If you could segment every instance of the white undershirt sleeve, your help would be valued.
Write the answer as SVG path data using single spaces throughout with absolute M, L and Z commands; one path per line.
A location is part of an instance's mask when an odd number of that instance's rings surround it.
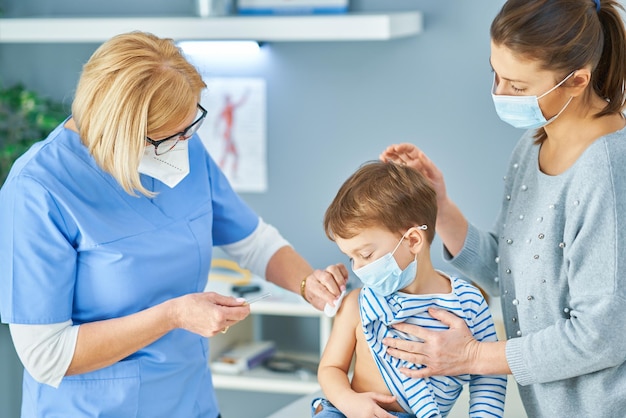
M 264 278 L 265 276 L 267 265 L 272 256 L 282 247 L 290 245 L 288 241 L 283 238 L 276 228 L 266 223 L 259 217 L 259 223 L 256 229 L 247 237 L 235 243 L 226 245 L 220 247 L 241 266 L 248 269 L 257 275 Z
M 65 375 L 73 357 L 77 341 L 79 325 L 73 325 L 72 320 L 61 323 L 39 325 L 25 324 L 9 324 L 11 334 L 16 351 L 24 367 L 36 381 L 57 388 Z

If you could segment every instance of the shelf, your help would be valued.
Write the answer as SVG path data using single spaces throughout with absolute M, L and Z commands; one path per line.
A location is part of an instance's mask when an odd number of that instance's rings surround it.
M 251 304 L 251 314 L 259 314 L 283 316 L 316 317 L 320 317 L 324 316 L 324 313 L 303 302 L 289 302 L 282 300 L 273 300 L 271 296 L 268 299 Z M 277 301 L 281 303 L 276 303 Z
M 387 40 L 415 35 L 422 31 L 422 14 L 417 11 L 391 13 L 330 15 L 269 16 L 234 16 L 206 18 L 194 17 L 147 17 L 99 18 L 89 17 L 53 18 L 36 17 L 30 18 L 0 18 L 0 43 L 71 43 L 102 42 L 117 34 L 137 30 L 151 32 L 158 36 L 171 38 L 177 40 L 250 40 L 274 42 L 293 41 L 356 41 Z
M 262 370 L 254 370 L 245 375 L 229 375 L 213 373 L 213 379 L 214 387 L 219 389 L 238 390 L 244 390 L 256 392 L 266 392 L 288 394 L 308 394 L 321 390 L 315 375 L 308 381 L 297 380 L 296 377 L 284 375 L 276 376 L 269 376 L 270 372 Z
M 308 394 L 320 390 L 320 387 L 315 374 L 304 371 L 295 373 L 282 373 L 270 371 L 260 366 L 237 375 L 230 375 L 222 373 L 213 372 L 213 378 L 214 386 L 220 389 L 241 390 L 269 392 L 291 394 Z
M 252 314 L 260 314 L 284 316 L 319 317 L 325 316 L 323 312 L 319 311 L 302 299 L 300 295 L 290 292 L 267 281 L 257 276 L 252 275 L 249 284 L 259 286 L 260 291 L 248 294 L 246 297 L 251 298 L 268 292 L 272 294 L 269 297 L 253 303 L 250 306 Z M 213 280 L 211 274 L 204 291 L 211 291 L 230 296 L 238 296 L 232 293 L 232 283 L 220 280 Z

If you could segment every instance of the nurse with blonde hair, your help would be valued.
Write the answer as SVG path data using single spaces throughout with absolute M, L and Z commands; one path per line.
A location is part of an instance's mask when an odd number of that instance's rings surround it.
M 196 69 L 188 63 L 173 42 L 147 33 L 135 32 L 116 36 L 99 47 L 85 65 L 75 95 L 71 116 L 16 162 L 0 193 L 0 311 L 2 321 L 9 324 L 16 350 L 24 366 L 22 417 L 83 416 L 114 417 L 219 417 L 219 409 L 207 362 L 209 337 L 224 331 L 251 313 L 244 300 L 205 291 L 214 246 L 218 246 L 246 268 L 276 284 L 297 293 L 319 309 L 339 296 L 348 275 L 342 264 L 315 271 L 273 227 L 267 224 L 236 194 L 195 133 L 208 113 L 198 102 L 205 85 Z

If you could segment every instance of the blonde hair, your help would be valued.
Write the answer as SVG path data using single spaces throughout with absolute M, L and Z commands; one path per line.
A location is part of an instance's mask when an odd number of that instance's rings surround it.
M 171 39 L 162 39 L 148 33 L 132 32 L 115 36 L 101 45 L 84 66 L 72 106 L 72 115 L 82 139 L 99 166 L 114 177 L 125 191 L 133 196 L 137 191 L 149 197 L 153 194 L 141 185 L 138 167 L 145 148 L 145 137 L 174 131 L 189 116 L 189 112 L 198 102 L 201 92 L 206 86 L 197 70 L 186 60 L 180 50 Z
M 391 162 L 372 161 L 364 164 L 344 182 L 325 214 L 323 224 L 327 236 L 332 240 L 338 237 L 345 239 L 351 238 L 367 228 L 382 227 L 393 233 L 401 233 L 414 226 L 428 225 L 425 234 L 429 243 L 434 239 L 437 210 L 436 194 L 430 182 L 418 171 L 406 166 L 401 166 Z

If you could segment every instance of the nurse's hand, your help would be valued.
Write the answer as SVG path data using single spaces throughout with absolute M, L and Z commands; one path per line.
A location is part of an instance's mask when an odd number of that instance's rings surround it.
M 416 364 L 427 366 L 420 369 L 399 368 L 400 372 L 411 378 L 422 378 L 441 375 L 452 376 L 467 373 L 475 373 L 475 368 L 477 364 L 479 351 L 479 342 L 474 339 L 464 320 L 450 312 L 442 309 L 436 309 L 430 308 L 429 313 L 434 317 L 450 327 L 445 331 L 433 331 L 414 325 L 403 323 L 393 325 L 394 328 L 417 337 L 424 342 L 419 342 L 404 340 L 400 338 L 384 338 L 382 343 L 388 347 L 387 352 L 392 356 Z
M 206 337 L 210 337 L 222 331 L 247 317 L 250 313 L 250 306 L 246 304 L 244 299 L 225 296 L 212 292 L 191 293 L 172 300 L 173 304 L 172 315 L 177 328 L 181 328 Z
M 418 148 L 414 144 L 403 143 L 401 144 L 394 144 L 387 147 L 380 155 L 380 160 L 385 162 L 390 161 L 402 165 L 406 165 L 421 172 L 426 178 L 430 180 L 437 195 L 438 203 L 444 202 L 447 198 L 447 194 L 444 179 L 442 173 L 430 159 Z
M 323 270 L 316 270 L 306 278 L 303 295 L 309 303 L 319 310 L 323 310 L 327 303 L 334 306 L 334 303 L 346 288 L 348 277 L 348 269 L 341 263 L 331 265 Z

